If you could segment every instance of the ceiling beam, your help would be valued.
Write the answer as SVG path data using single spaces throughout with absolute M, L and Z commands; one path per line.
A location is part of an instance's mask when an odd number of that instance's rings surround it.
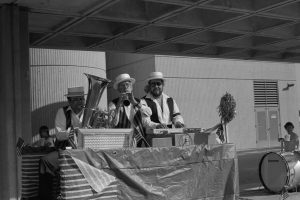
M 121 34 L 117 35 L 114 37 L 109 39 L 93 45 L 89 47 L 89 48 L 93 49 L 105 44 L 106 43 L 120 38 L 123 36 L 133 32 L 147 27 L 160 21 L 170 18 L 179 14 L 185 12 L 194 8 L 200 4 L 212 0 L 201 0 L 197 2 L 190 5 L 185 6 L 172 11 L 156 18 L 146 23 L 131 29 Z
M 93 6 L 92 8 L 84 12 L 81 17 L 71 19 L 71 20 L 66 22 L 60 26 L 55 29 L 53 33 L 46 34 L 45 36 L 35 41 L 32 45 L 40 45 L 51 39 L 61 33 L 69 29 L 74 26 L 83 21 L 88 17 L 96 13 L 101 11 L 110 6 L 118 2 L 120 0 L 109 0 L 105 1 L 100 1 L 102 2 L 98 4 Z
M 189 35 L 193 35 L 200 32 L 209 30 L 214 29 L 222 25 L 234 22 L 244 19 L 245 19 L 251 16 L 254 16 L 260 13 L 271 10 L 272 9 L 281 7 L 284 5 L 286 5 L 300 1 L 298 0 L 288 0 L 290 1 L 286 1 L 278 3 L 274 5 L 271 5 L 265 8 L 259 10 L 244 14 L 240 16 L 235 17 L 231 19 L 226 20 L 216 24 L 211 25 L 211 26 L 200 28 L 190 32 L 191 33 L 184 34 L 175 38 L 170 38 L 169 40 L 161 42 L 147 46 L 137 50 L 136 52 L 139 52 L 147 50 L 169 42 L 173 42 L 180 38 L 185 37 Z M 252 32 L 240 37 L 246 37 L 253 34 Z M 188 53 L 192 51 L 193 50 L 188 50 L 183 53 Z M 204 47 L 199 47 L 200 49 Z M 294 22 L 293 22 L 291 23 L 296 23 Z M 270 28 L 275 28 L 273 27 L 272 27 Z M 194 49 L 197 50 L 197 48 Z

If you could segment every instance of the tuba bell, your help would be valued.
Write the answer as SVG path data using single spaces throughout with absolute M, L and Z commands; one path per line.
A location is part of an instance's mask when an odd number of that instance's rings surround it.
M 83 128 L 92 128 L 91 123 L 94 121 L 95 113 L 97 113 L 98 105 L 105 89 L 111 81 L 107 79 L 103 78 L 94 75 L 83 73 L 87 76 L 88 80 L 88 91 L 86 103 L 84 109 L 82 125 Z

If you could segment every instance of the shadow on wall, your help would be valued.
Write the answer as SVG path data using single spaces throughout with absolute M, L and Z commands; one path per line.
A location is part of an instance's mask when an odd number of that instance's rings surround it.
M 40 126 L 44 125 L 48 126 L 50 131 L 50 135 L 53 135 L 55 131 L 54 128 L 54 122 L 56 114 L 59 108 L 63 107 L 63 106 L 67 105 L 67 102 L 65 101 L 63 102 L 58 102 L 51 104 L 49 104 L 45 106 L 32 111 L 31 115 L 32 125 L 32 136 L 34 136 L 38 134 L 39 128 Z

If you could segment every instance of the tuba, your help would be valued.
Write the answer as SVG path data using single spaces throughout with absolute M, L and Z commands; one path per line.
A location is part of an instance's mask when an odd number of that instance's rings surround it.
M 85 73 L 88 79 L 88 85 L 89 83 L 88 90 L 87 98 L 86 102 L 83 115 L 82 127 L 85 128 L 90 128 L 91 126 L 91 122 L 93 122 L 97 112 L 98 106 L 99 103 L 102 95 L 105 89 L 111 81 L 107 79 L 99 77 L 94 75 L 88 74 Z

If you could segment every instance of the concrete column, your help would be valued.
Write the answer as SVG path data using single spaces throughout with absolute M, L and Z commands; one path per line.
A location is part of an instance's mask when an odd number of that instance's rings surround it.
M 19 136 L 23 138 L 27 142 L 29 142 L 31 135 L 30 99 L 29 47 L 28 20 L 28 13 L 26 9 L 13 5 L 2 5 L 0 8 L 0 88 L 0 108 L 1 112 L 0 119 L 0 161 L 0 200 L 7 200 L 18 199 L 20 196 L 20 162 L 16 155 L 16 141 Z

